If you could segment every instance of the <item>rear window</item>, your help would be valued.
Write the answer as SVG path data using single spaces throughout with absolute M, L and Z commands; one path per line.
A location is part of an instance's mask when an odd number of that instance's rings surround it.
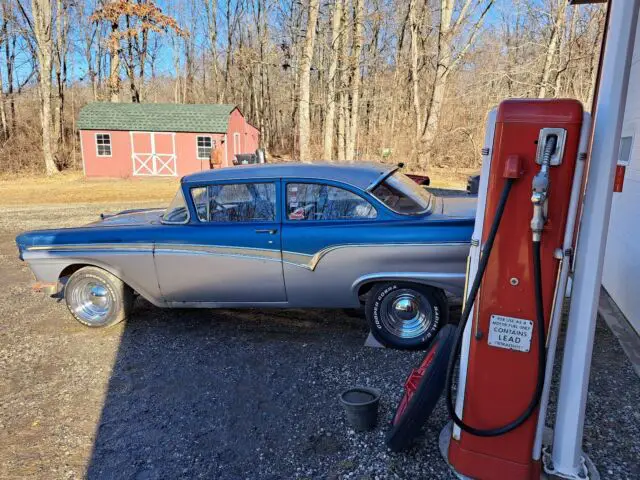
M 409 215 L 417 215 L 426 213 L 430 210 L 431 200 L 431 195 L 422 187 L 405 175 L 399 172 L 395 172 L 379 185 L 374 188 L 371 193 L 379 200 L 392 210 L 397 213 Z

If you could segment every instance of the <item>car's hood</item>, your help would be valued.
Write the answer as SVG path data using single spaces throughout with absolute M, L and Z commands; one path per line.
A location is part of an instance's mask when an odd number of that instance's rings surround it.
M 123 211 L 116 214 L 101 214 L 101 220 L 89 224 L 89 226 L 121 226 L 138 225 L 158 223 L 165 209 L 158 208 L 153 209 L 140 209 Z
M 475 215 L 477 203 L 477 197 L 473 196 L 454 196 L 450 197 L 440 197 L 441 203 L 441 208 L 440 213 L 446 217 L 455 218 L 475 218 Z

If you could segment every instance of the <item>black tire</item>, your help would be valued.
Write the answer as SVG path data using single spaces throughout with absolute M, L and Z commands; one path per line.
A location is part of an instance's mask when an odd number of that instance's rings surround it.
M 433 410 L 444 390 L 449 357 L 454 343 L 456 327 L 452 325 L 445 325 L 440 331 L 424 358 L 426 360 L 435 349 L 435 354 L 424 372 L 415 392 L 401 415 L 398 410 L 402 407 L 403 399 L 399 404 L 386 437 L 386 444 L 393 452 L 398 452 L 408 448 L 420 432 Z
M 440 329 L 448 323 L 449 314 L 446 296 L 442 290 L 432 287 L 420 284 L 405 282 L 388 282 L 375 285 L 367 297 L 365 311 L 371 332 L 378 342 L 387 347 L 405 350 L 417 350 L 426 349 L 431 343 Z M 398 331 L 392 328 L 397 319 L 393 316 L 397 313 L 390 313 L 390 304 L 394 306 L 404 297 L 415 298 L 412 312 L 416 310 L 425 315 L 424 325 L 415 331 L 415 335 L 403 337 Z
M 132 310 L 135 297 L 132 289 L 121 280 L 105 270 L 95 267 L 83 267 L 71 275 L 64 288 L 64 296 L 67 307 L 74 318 L 83 325 L 93 328 L 103 328 L 115 325 L 126 319 Z

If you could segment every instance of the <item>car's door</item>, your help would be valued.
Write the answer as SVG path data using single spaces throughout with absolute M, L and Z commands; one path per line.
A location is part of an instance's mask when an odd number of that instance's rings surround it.
M 281 245 L 281 224 L 279 208 L 280 180 L 240 181 L 235 180 L 185 187 L 186 201 L 193 201 L 193 218 L 184 225 L 168 226 L 162 239 L 156 242 L 154 253 L 158 279 L 163 298 L 169 302 L 189 302 L 221 304 L 248 304 L 281 303 L 286 301 L 282 268 Z
M 327 181 L 300 179 L 283 179 L 283 214 L 282 235 L 283 267 L 289 304 L 303 307 L 346 306 L 352 301 L 351 284 L 355 278 L 371 267 L 370 262 L 364 261 L 360 254 L 360 245 L 367 243 L 384 235 L 379 226 L 388 218 L 357 190 L 349 186 Z

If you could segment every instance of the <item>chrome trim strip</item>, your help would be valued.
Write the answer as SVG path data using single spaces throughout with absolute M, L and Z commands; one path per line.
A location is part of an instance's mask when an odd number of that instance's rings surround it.
M 234 247 L 210 245 L 169 244 L 157 244 L 154 253 L 157 254 L 188 254 L 211 255 L 262 260 L 274 261 L 281 262 L 281 257 L 280 250 L 255 248 L 249 247 Z
M 340 249 L 353 247 L 357 248 L 378 247 L 451 247 L 469 246 L 469 242 L 444 242 L 442 243 L 394 243 L 372 244 L 355 244 L 333 245 L 325 248 L 312 255 L 286 251 L 282 251 L 282 256 L 283 262 L 289 264 L 314 271 L 322 258 L 333 251 Z M 307 261 L 300 261 L 300 257 L 311 258 Z
M 56 245 L 34 246 L 26 247 L 25 251 L 90 251 L 113 250 L 124 250 L 128 251 L 132 250 L 153 251 L 153 243 L 133 243 L 129 244 L 121 243 L 109 243 L 107 244 L 64 244 Z

